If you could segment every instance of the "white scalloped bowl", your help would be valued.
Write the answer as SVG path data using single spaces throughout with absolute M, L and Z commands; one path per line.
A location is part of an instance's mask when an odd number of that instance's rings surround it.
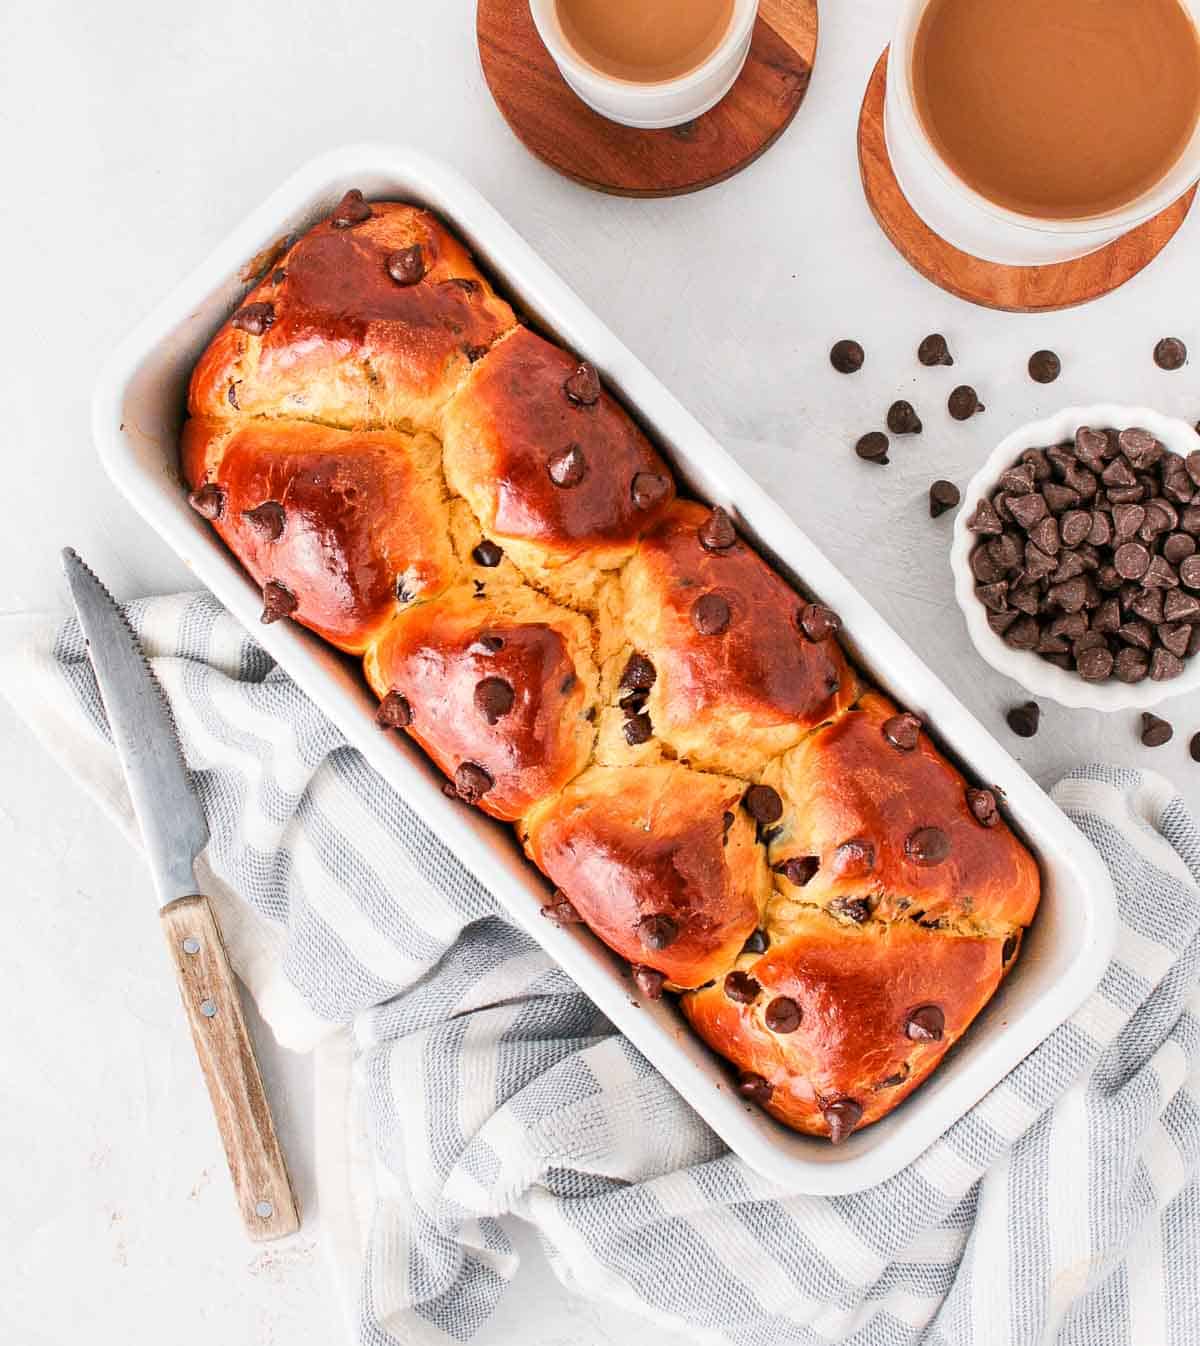
M 966 526 L 981 497 L 990 495 L 1003 470 L 1018 460 L 1026 449 L 1053 445 L 1072 440 L 1079 426 L 1122 429 L 1137 427 L 1148 429 L 1171 451 L 1183 456 L 1200 449 L 1200 435 L 1190 424 L 1145 408 L 1103 404 L 1068 408 L 1051 417 L 1025 425 L 1004 438 L 968 484 L 955 521 L 951 557 L 956 597 L 975 648 L 990 666 L 1020 684 L 1034 698 L 1047 698 L 1067 707 L 1108 711 L 1144 709 L 1200 688 L 1200 655 L 1186 662 L 1184 674 L 1165 682 L 1146 681 L 1130 685 L 1111 679 L 1104 683 L 1089 683 L 1072 671 L 1061 669 L 1030 652 L 1012 649 L 988 626 L 986 609 L 976 596 L 969 558 L 977 539 Z

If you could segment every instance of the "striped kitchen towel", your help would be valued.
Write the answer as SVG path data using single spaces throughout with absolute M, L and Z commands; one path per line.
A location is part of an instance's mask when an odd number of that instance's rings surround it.
M 128 610 L 170 698 L 212 830 L 207 862 L 235 961 L 281 1042 L 318 1050 L 323 1079 L 317 1155 L 322 1215 L 342 1268 L 354 1333 L 365 1346 L 468 1340 L 488 1319 L 516 1270 L 505 1219 L 519 1215 L 536 1226 L 560 1279 L 584 1295 L 621 1304 L 703 1343 L 985 1346 L 1198 1346 L 1200 1323 L 1200 831 L 1164 779 L 1144 773 L 1095 766 L 1072 771 L 1054 795 L 1102 854 L 1115 879 L 1122 927 L 1117 956 L 1092 999 L 913 1165 L 875 1190 L 835 1199 L 787 1195 L 747 1170 L 607 1022 L 271 661 L 208 595 L 135 602 Z M 82 638 L 73 621 L 52 636 L 37 627 L 0 626 L 0 690 L 127 828 L 132 825 Z

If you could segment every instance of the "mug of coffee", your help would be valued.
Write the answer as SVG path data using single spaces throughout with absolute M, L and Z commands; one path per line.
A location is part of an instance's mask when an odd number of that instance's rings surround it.
M 709 110 L 725 96 L 740 73 L 749 52 L 759 0 L 530 0 L 531 13 L 541 39 L 568 85 L 590 108 L 608 119 L 640 129 L 658 129 L 682 124 Z
M 1008 265 L 1045 265 L 1080 257 L 1109 243 L 1167 207 L 1200 179 L 1200 0 L 904 0 L 888 60 L 884 126 L 888 152 L 900 187 L 918 215 L 941 237 L 973 256 Z

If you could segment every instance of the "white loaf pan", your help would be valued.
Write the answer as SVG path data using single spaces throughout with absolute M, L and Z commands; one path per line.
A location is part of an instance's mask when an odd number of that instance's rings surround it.
M 94 432 L 101 458 L 117 486 L 211 591 L 235 614 L 374 766 L 715 1130 L 752 1168 L 800 1193 L 839 1194 L 861 1190 L 893 1175 L 916 1158 L 1079 1006 L 1097 983 L 1114 949 L 1115 907 L 1111 881 L 1098 856 L 1072 824 L 796 526 L 467 182 L 442 165 L 410 149 L 368 143 L 315 158 L 275 192 L 115 351 L 101 377 L 94 400 Z M 1002 989 L 928 1082 L 890 1116 L 837 1146 L 791 1132 L 739 1098 L 730 1087 L 730 1070 L 689 1030 L 671 1002 L 642 1002 L 618 960 L 584 929 L 558 929 L 538 915 L 546 882 L 522 856 L 511 829 L 442 796 L 442 778 L 416 745 L 374 727 L 375 702 L 351 662 L 290 622 L 260 626 L 261 594 L 207 524 L 188 507 L 177 471 L 177 446 L 191 366 L 245 291 L 247 264 L 283 236 L 297 235 L 324 216 L 349 187 L 360 187 L 369 198 L 410 200 L 435 210 L 463 237 L 506 296 L 571 349 L 593 362 L 670 458 L 686 491 L 731 511 L 745 535 L 798 584 L 840 612 L 856 661 L 896 701 L 920 715 L 970 778 L 1004 789 L 1010 816 L 1040 858 L 1044 883 L 1042 906 L 1015 968 Z

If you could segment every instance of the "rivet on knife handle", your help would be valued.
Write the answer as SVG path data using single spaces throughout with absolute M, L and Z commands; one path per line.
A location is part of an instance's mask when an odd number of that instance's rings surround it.
M 254 1241 L 272 1240 L 298 1231 L 301 1218 L 243 1015 L 239 994 L 216 921 L 206 896 L 193 896 L 177 900 L 162 908 L 161 917 L 201 1067 L 203 1071 L 246 1231 Z

